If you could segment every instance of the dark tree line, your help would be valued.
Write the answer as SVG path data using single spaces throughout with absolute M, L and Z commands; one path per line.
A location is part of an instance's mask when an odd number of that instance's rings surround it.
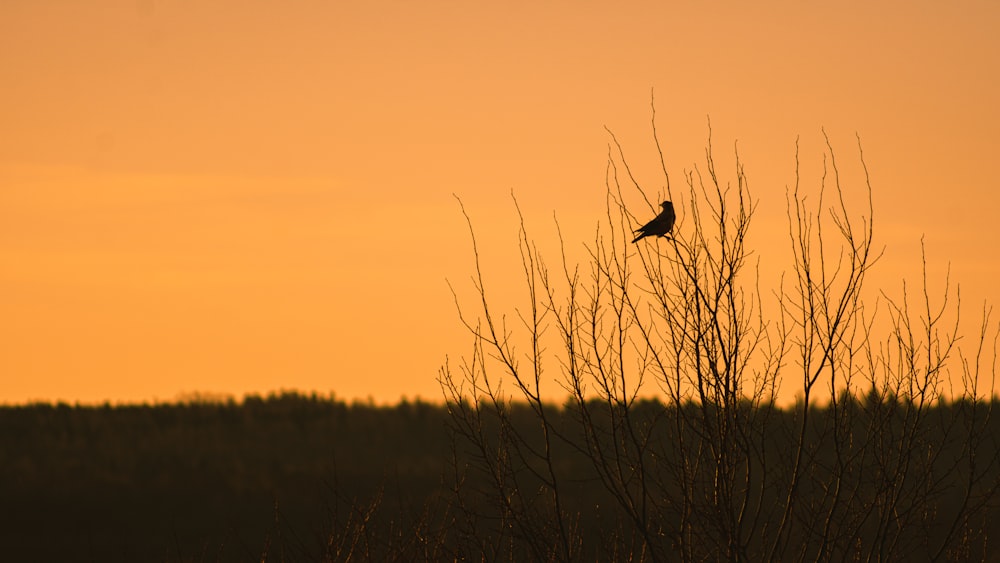
M 267 546 L 284 551 L 287 560 L 316 560 L 323 552 L 334 522 L 347 517 L 355 504 L 369 504 L 382 490 L 400 515 L 422 505 L 442 487 L 443 461 L 449 452 L 445 409 L 423 402 L 409 402 L 386 408 L 293 394 L 266 397 L 250 397 L 240 402 L 88 407 L 41 404 L 0 409 L 0 559 L 14 561 L 161 561 L 165 560 L 226 561 L 258 560 Z
M 487 551 L 495 559 L 535 559 L 560 537 L 558 509 L 549 496 L 548 464 L 516 456 L 499 460 L 504 440 L 516 434 L 525 451 L 544 452 L 545 440 L 534 409 L 525 402 L 497 405 L 490 402 L 441 405 L 415 402 L 383 408 L 287 394 L 242 402 L 113 407 L 39 405 L 0 408 L 0 500 L 0 543 L 5 560 L 114 561 L 273 561 L 467 559 Z M 612 560 L 638 550 L 641 520 L 628 519 L 619 508 L 623 492 L 608 486 L 607 466 L 595 465 L 592 451 L 614 449 L 613 433 L 602 434 L 592 450 L 577 448 L 589 440 L 581 423 L 587 416 L 594 427 L 611 429 L 622 414 L 601 400 L 591 399 L 584 414 L 574 403 L 544 405 L 551 431 L 560 437 L 550 443 L 552 469 L 558 478 L 567 537 L 576 542 L 571 559 Z M 929 408 L 916 433 L 926 442 L 917 459 L 924 460 L 929 445 L 944 444 L 939 454 L 900 483 L 895 500 L 901 514 L 913 510 L 915 498 L 930 495 L 934 510 L 911 514 L 898 542 L 934 545 L 950 532 L 941 522 L 972 507 L 975 517 L 960 524 L 974 533 L 957 543 L 971 559 L 983 554 L 984 538 L 1000 534 L 1000 512 L 994 504 L 963 508 L 970 485 L 972 498 L 981 497 L 1000 477 L 995 460 L 1000 422 L 990 419 L 981 430 L 990 439 L 977 451 L 984 471 L 974 483 L 954 468 L 964 462 L 961 442 L 947 437 L 947 423 L 994 404 L 942 401 Z M 676 448 L 682 443 L 710 454 L 703 435 L 689 427 L 681 438 L 671 420 L 704 412 L 694 401 L 678 407 L 641 399 L 628 406 L 632 425 L 650 435 L 650 448 Z M 812 408 L 806 438 L 819 446 L 800 494 L 821 503 L 828 478 L 838 463 L 832 428 L 839 415 L 829 406 Z M 911 404 L 867 394 L 840 398 L 858 432 L 883 424 L 903 433 Z M 900 458 L 898 451 L 880 444 L 851 493 L 855 499 L 878 499 Z M 767 408 L 773 435 L 762 444 L 776 460 L 791 457 L 801 414 L 794 409 Z M 669 460 L 652 457 L 646 464 L 652 476 L 646 486 L 666 498 L 682 498 L 684 485 Z M 455 426 L 450 410 L 478 410 L 481 426 L 469 437 L 467 427 Z M 681 525 L 684 513 L 666 508 L 655 526 L 665 530 Z M 718 535 L 725 529 L 716 514 L 694 512 L 686 517 L 704 519 Z M 862 535 L 878 536 L 880 522 L 873 518 L 859 529 Z M 687 484 L 693 495 L 707 495 L 715 482 Z M 498 482 L 505 487 L 506 499 L 496 496 Z M 720 545 L 717 537 L 706 537 L 706 546 Z

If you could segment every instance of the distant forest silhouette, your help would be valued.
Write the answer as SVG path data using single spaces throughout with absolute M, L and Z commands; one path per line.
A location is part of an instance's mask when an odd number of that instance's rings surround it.
M 450 559 L 470 552 L 470 533 L 462 528 L 470 511 L 487 514 L 494 510 L 490 476 L 460 462 L 471 457 L 469 444 L 457 441 L 447 406 L 417 401 L 388 406 L 342 402 L 312 395 L 286 393 L 265 397 L 248 396 L 243 402 L 202 402 L 133 406 L 79 406 L 40 404 L 0 408 L 2 435 L 0 473 L 0 540 L 5 561 L 274 561 Z M 614 547 L 600 543 L 616 503 L 586 453 L 563 444 L 553 450 L 553 459 L 565 481 L 567 507 L 587 543 L 580 547 L 580 557 L 591 560 L 614 558 Z M 950 452 L 947 442 L 934 468 L 942 514 L 954 509 L 965 483 L 959 473 L 949 474 Z M 542 442 L 534 410 L 526 404 L 511 404 L 507 415 L 528 444 Z M 797 416 L 794 410 L 774 409 L 774 437 L 767 445 L 779 453 L 790 445 Z M 970 408 L 970 404 L 941 402 L 928 412 L 928 437 L 933 440 L 941 428 L 938 422 Z M 549 405 L 552 427 L 572 434 L 580 413 L 571 406 Z M 982 487 L 1000 481 L 1000 466 L 985 463 L 998 455 L 995 439 L 978 452 L 991 474 L 981 476 Z M 653 400 L 633 405 L 636 423 L 662 418 L 667 406 Z M 1000 536 L 1000 509 L 994 504 L 979 516 L 984 538 Z M 905 413 L 903 403 L 875 405 L 874 398 L 851 399 L 852 410 Z M 833 411 L 816 408 L 810 439 L 822 441 Z M 911 530 L 932 542 L 945 531 L 932 525 Z M 984 432 L 1000 437 L 1000 421 L 992 419 Z M 973 553 L 984 550 L 982 536 L 968 545 Z M 464 482 L 456 490 L 456 460 Z M 493 522 L 486 518 L 476 524 L 488 530 Z M 876 487 L 874 474 L 861 485 Z M 519 486 L 534 487 L 529 477 Z
M 203 402 L 134 406 L 78 406 L 41 404 L 0 408 L 0 485 L 4 508 L 0 512 L 0 551 L 8 561 L 236 561 L 259 560 L 265 552 L 270 560 L 315 560 L 322 556 L 334 522 L 349 516 L 348 508 L 369 504 L 381 489 L 396 525 L 407 523 L 397 515 L 406 514 L 440 492 L 449 447 L 446 429 L 447 410 L 419 401 L 386 408 L 288 393 L 265 398 L 250 396 L 241 402 Z

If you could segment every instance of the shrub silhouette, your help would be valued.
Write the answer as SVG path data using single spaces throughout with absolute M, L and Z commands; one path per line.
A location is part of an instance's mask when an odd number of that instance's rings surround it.
M 958 328 L 944 320 L 957 310 L 948 287 L 940 299 L 931 299 L 925 273 L 918 303 L 909 295 L 866 300 L 865 283 L 876 260 L 871 188 L 859 138 L 858 155 L 865 179 L 858 187 L 868 205 L 859 215 L 850 211 L 830 139 L 824 135 L 823 173 L 811 208 L 799 178 L 797 150 L 795 185 L 786 192 L 791 262 L 781 287 L 767 300 L 746 241 L 757 209 L 737 152 L 733 178 L 725 182 L 715 168 L 710 133 L 705 163 L 684 175 L 685 185 L 674 193 L 654 126 L 666 193 L 651 197 L 636 180 L 614 135 L 608 164 L 606 216 L 585 248 L 586 263 L 571 264 L 563 240 L 561 260 L 552 270 L 521 222 L 519 238 L 526 293 L 513 325 L 489 297 L 472 221 L 466 211 L 475 261 L 473 306 L 459 303 L 459 315 L 475 342 L 460 366 L 445 365 L 439 373 L 456 437 L 457 504 L 469 559 L 709 561 L 966 560 L 985 557 L 984 519 L 997 487 L 997 447 L 991 427 L 992 402 L 984 402 L 995 373 L 985 356 L 997 336 L 986 310 L 972 357 L 957 350 Z M 653 211 L 656 200 L 680 201 L 672 237 L 634 246 L 629 243 L 638 221 L 624 201 L 638 197 Z M 569 391 L 569 402 L 560 409 L 544 401 L 544 389 L 556 384 Z M 779 409 L 778 394 L 793 389 L 799 401 Z M 961 387 L 944 396 L 949 374 Z

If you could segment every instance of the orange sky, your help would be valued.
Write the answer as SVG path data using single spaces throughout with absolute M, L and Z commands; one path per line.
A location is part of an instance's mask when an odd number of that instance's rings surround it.
M 701 161 L 710 114 L 718 153 L 728 155 L 736 138 L 760 211 L 761 236 L 784 234 L 785 188 L 793 181 L 794 140 L 801 134 L 802 160 L 816 171 L 824 126 L 842 161 L 856 160 L 854 133 L 861 135 L 875 190 L 877 234 L 889 250 L 873 281 L 887 286 L 919 274 L 919 237 L 925 235 L 934 276 L 951 263 L 953 279 L 961 281 L 966 318 L 974 318 L 984 299 L 1000 304 L 1000 223 L 995 218 L 1000 189 L 993 166 L 1000 143 L 1000 5 L 996 2 L 836 2 L 825 6 L 793 1 L 733 2 L 540 2 L 142 1 L 10 0 L 0 6 L 0 402 L 166 400 L 194 391 L 237 395 L 290 388 L 391 402 L 403 396 L 440 397 L 435 377 L 444 357 L 465 355 L 469 340 L 458 324 L 446 278 L 466 292 L 472 263 L 466 228 L 452 193 L 460 194 L 473 218 L 500 294 L 517 289 L 516 218 L 509 194 L 513 189 L 540 239 L 550 236 L 554 211 L 571 241 L 587 237 L 603 213 L 607 126 L 617 134 L 653 195 L 662 183 L 651 154 L 649 95 L 655 89 L 658 125 L 674 173 Z

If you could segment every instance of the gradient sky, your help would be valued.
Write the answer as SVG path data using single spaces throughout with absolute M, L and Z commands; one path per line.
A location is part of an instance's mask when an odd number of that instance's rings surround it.
M 499 299 L 517 290 L 516 217 L 510 195 L 513 189 L 536 236 L 551 239 L 554 212 L 570 241 L 587 238 L 603 213 L 609 128 L 615 132 L 653 197 L 661 186 L 650 135 L 650 92 L 655 90 L 658 128 L 675 177 L 702 160 L 710 115 L 717 153 L 729 155 L 737 139 L 754 195 L 760 200 L 760 236 L 784 235 L 785 190 L 794 180 L 794 146 L 799 135 L 804 169 L 815 180 L 825 127 L 841 162 L 857 162 L 855 133 L 861 136 L 875 191 L 877 237 L 888 250 L 873 279 L 877 287 L 898 287 L 902 276 L 919 281 L 919 238 L 924 235 L 933 276 L 941 278 L 949 262 L 953 279 L 962 283 L 964 318 L 974 322 L 984 300 L 999 303 L 1000 184 L 994 167 L 1000 140 L 1000 3 L 915 1 L 609 2 L 299 1 L 7 0 L 0 10 L 0 402 L 169 400 L 194 391 L 237 395 L 283 389 L 330 391 L 343 398 L 440 397 L 435 377 L 444 358 L 465 355 L 470 340 L 460 327 L 446 279 L 467 296 L 472 264 L 468 233 L 453 194 L 461 196 L 473 218 Z

